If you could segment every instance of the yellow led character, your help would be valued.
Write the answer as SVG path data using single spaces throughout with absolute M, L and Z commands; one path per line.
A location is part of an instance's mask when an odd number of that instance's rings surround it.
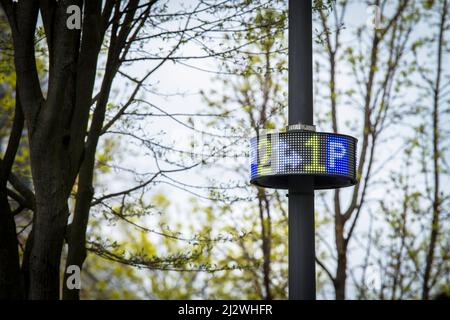
M 269 174 L 271 171 L 271 143 L 267 136 L 266 136 L 262 138 L 259 138 L 258 145 L 258 161 L 258 175 L 265 174 Z

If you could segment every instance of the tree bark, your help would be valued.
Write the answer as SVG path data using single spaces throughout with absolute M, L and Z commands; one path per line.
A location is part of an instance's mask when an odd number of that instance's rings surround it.
M 270 279 L 271 267 L 271 229 L 270 212 L 269 203 L 267 199 L 267 196 L 264 190 L 260 189 L 258 194 L 259 212 L 261 227 L 261 235 L 263 259 L 262 272 L 263 270 L 263 282 L 265 294 L 264 299 L 267 300 L 272 300 L 271 283 Z M 265 211 L 267 216 L 266 218 L 264 213 Z
M 342 215 L 338 214 L 340 215 L 335 215 L 335 240 L 337 252 L 337 260 L 336 275 L 333 283 L 335 290 L 335 296 L 336 300 L 345 300 L 346 296 L 346 284 L 347 276 L 346 272 L 347 266 L 347 248 L 344 236 L 344 223 Z
M 93 117 L 86 144 L 83 144 L 84 152 L 79 171 L 78 189 L 73 222 L 70 226 L 68 238 L 68 254 L 66 266 L 77 265 L 81 270 L 86 257 L 86 231 L 88 223 L 91 204 L 94 193 L 93 185 L 95 164 L 95 156 L 98 143 L 102 132 L 106 109 L 113 81 L 121 62 L 119 58 L 131 29 L 131 24 L 138 6 L 138 0 L 132 0 L 129 4 L 127 13 L 124 18 L 123 27 L 119 28 L 119 21 L 115 21 L 112 30 L 111 39 L 105 73 Z M 82 55 L 86 54 L 91 59 L 79 66 L 79 68 L 90 66 L 87 71 L 97 70 L 93 67 L 97 64 L 97 59 L 92 59 L 92 51 L 99 52 L 104 32 L 101 28 L 98 20 L 100 12 L 100 2 L 92 3 L 86 6 L 86 26 L 92 32 L 92 36 L 82 43 Z M 79 300 L 79 289 L 68 289 L 67 284 L 68 273 L 64 274 L 63 300 Z M 78 101 L 77 109 L 85 107 L 89 110 L 91 94 Z M 88 75 L 88 82 L 93 82 L 88 92 L 92 94 L 95 77 L 95 72 Z M 83 87 L 83 79 L 80 80 L 79 86 Z M 103 21 L 103 25 L 109 20 L 109 16 Z M 117 15 L 120 8 L 116 7 Z M 80 138 L 84 138 L 84 132 Z
M 22 104 L 28 128 L 31 166 L 36 199 L 32 233 L 33 237 L 27 252 L 26 263 L 23 268 L 29 287 L 27 291 L 29 299 L 58 299 L 60 290 L 59 281 L 61 252 L 63 246 L 68 214 L 67 202 L 74 178 L 71 174 L 71 159 L 69 151 L 70 139 L 66 139 L 67 121 L 74 104 L 74 72 L 77 60 L 80 32 L 66 28 L 66 8 L 74 2 L 61 1 L 57 4 L 46 3 L 41 9 L 46 29 L 50 61 L 47 95 L 45 101 L 42 95 L 35 62 L 34 37 L 39 7 L 38 1 L 21 1 L 16 5 L 4 4 L 12 30 L 15 53 L 15 62 L 17 77 L 17 91 Z
M 7 189 L 7 182 L 10 175 L 16 154 L 20 144 L 24 123 L 24 117 L 21 104 L 20 99 L 16 99 L 16 104 L 15 113 L 7 148 L 5 152 L 3 161 L 0 158 L 0 253 L 0 299 L 20 299 L 24 297 L 23 279 L 20 270 L 20 264 L 18 248 L 18 243 L 16 233 L 16 227 L 13 213 L 8 200 Z
M 61 165 L 64 161 L 60 147 L 61 143 L 56 137 L 42 143 L 31 143 L 31 156 L 32 172 L 36 195 L 36 208 L 33 229 L 33 239 L 29 261 L 29 285 L 28 298 L 33 299 L 59 299 L 59 290 L 60 261 L 68 215 L 66 178 L 64 174 L 65 168 Z

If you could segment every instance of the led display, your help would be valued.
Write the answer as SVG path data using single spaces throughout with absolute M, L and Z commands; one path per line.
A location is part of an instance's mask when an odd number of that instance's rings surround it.
M 251 139 L 251 183 L 265 187 L 288 188 L 288 177 L 306 175 L 314 175 L 315 189 L 335 188 L 353 185 L 356 181 L 355 173 L 356 161 L 356 139 L 350 136 L 330 133 L 307 131 L 289 131 L 285 132 L 265 134 Z

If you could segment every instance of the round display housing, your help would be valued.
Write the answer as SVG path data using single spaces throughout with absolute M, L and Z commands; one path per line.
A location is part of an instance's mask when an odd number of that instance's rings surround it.
M 288 189 L 291 183 L 301 183 L 301 176 L 313 176 L 315 189 L 330 189 L 351 186 L 356 184 L 356 156 L 357 138 L 346 135 L 331 133 L 299 130 L 264 134 L 252 138 L 250 142 L 251 172 L 251 183 L 258 186 L 270 188 Z

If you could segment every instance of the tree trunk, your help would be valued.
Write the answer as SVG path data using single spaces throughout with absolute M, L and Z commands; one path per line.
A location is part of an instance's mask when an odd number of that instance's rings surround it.
M 432 205 L 432 216 L 430 236 L 430 241 L 426 258 L 426 263 L 423 280 L 422 299 L 429 300 L 431 270 L 433 265 L 434 259 L 435 249 L 439 232 L 440 208 L 440 172 L 439 165 L 440 153 L 439 130 L 439 107 L 440 89 L 442 69 L 442 54 L 444 42 L 444 35 L 446 20 L 447 8 L 448 10 L 447 0 L 445 0 L 442 5 L 442 9 L 437 50 L 437 68 L 434 92 L 433 111 L 432 119 L 433 127 L 433 187 L 434 191 Z
M 264 212 L 265 210 L 269 211 L 268 202 L 266 196 L 265 191 L 259 190 L 258 198 L 259 208 L 259 212 L 261 227 L 261 235 L 263 259 L 262 272 L 263 270 L 263 282 L 265 294 L 264 299 L 267 300 L 272 300 L 271 288 L 270 275 L 270 268 L 271 260 L 270 256 L 271 252 L 270 236 L 270 221 L 264 217 Z
M 33 230 L 33 241 L 30 254 L 29 267 L 29 286 L 28 298 L 33 299 L 59 299 L 60 283 L 59 279 L 60 273 L 60 260 L 63 245 L 68 214 L 67 200 L 68 196 L 65 172 L 69 172 L 64 167 L 65 160 L 61 148 L 62 144 L 57 134 L 47 139 L 41 136 L 34 137 L 30 144 L 30 150 L 33 180 L 36 196 L 36 209 Z M 33 144 L 35 140 L 39 141 Z
M 89 182 L 87 185 L 79 183 L 79 188 L 77 194 L 77 198 L 73 221 L 70 227 L 70 231 L 68 237 L 68 241 L 69 247 L 67 259 L 66 268 L 71 265 L 77 265 L 81 271 L 87 254 L 86 249 L 86 231 L 88 223 L 91 203 L 94 192 L 92 187 Z M 67 271 L 64 275 L 63 296 L 63 300 L 79 300 L 79 289 L 74 288 L 70 290 L 67 286 L 68 275 Z M 86 180 L 83 176 L 83 170 L 80 176 L 80 180 Z
M 336 215 L 335 220 L 335 239 L 337 251 L 337 261 L 336 276 L 334 281 L 335 295 L 336 300 L 345 300 L 346 296 L 346 281 L 347 273 L 346 275 L 347 261 L 347 249 L 346 242 L 344 236 L 344 226 L 343 217 L 340 215 Z
M 10 176 L 15 157 L 20 144 L 24 123 L 24 118 L 20 99 L 16 98 L 16 107 L 13 124 L 10 134 L 7 147 L 4 153 L 4 160 L 0 159 L 0 299 L 19 299 L 24 297 L 23 279 L 20 270 L 20 263 L 18 249 L 18 244 L 14 214 L 11 210 L 8 199 L 7 182 Z

